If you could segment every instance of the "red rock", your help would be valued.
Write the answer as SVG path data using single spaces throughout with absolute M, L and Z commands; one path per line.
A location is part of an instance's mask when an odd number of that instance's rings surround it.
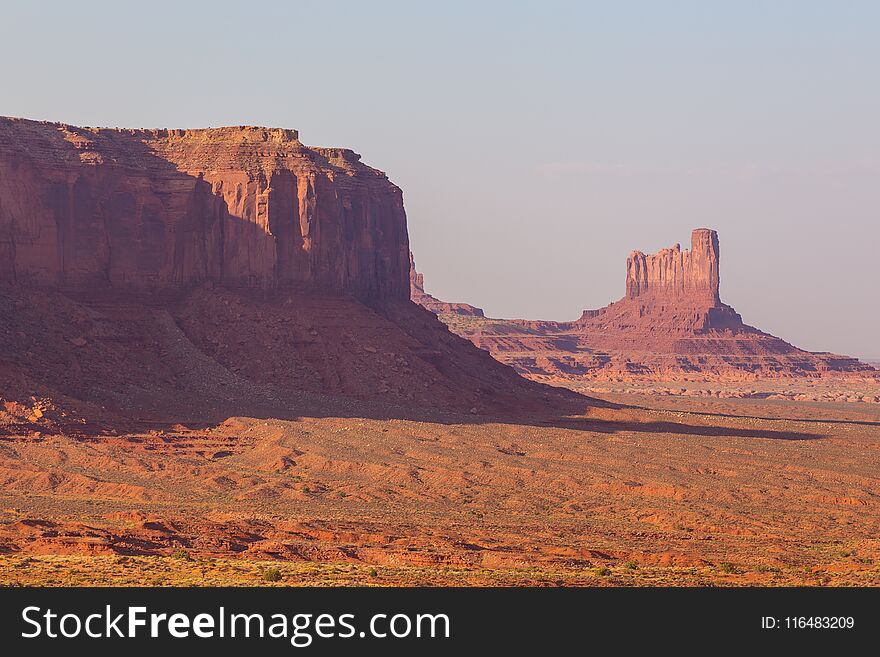
M 122 289 L 153 293 L 175 292 L 208 282 L 243 288 L 280 288 L 351 293 L 361 298 L 408 298 L 408 245 L 402 193 L 384 174 L 361 163 L 359 155 L 347 149 L 304 147 L 294 130 L 241 127 L 194 130 L 117 130 L 84 128 L 0 117 L 0 278 L 24 283 L 54 286 L 89 294 Z
M 437 311 L 451 328 L 526 376 L 539 380 L 591 378 L 739 378 L 840 375 L 876 377 L 877 371 L 853 358 L 826 353 L 810 353 L 746 324 L 735 310 L 721 301 L 719 293 L 720 271 L 720 252 L 717 232 L 704 228 L 693 230 L 691 250 L 682 250 L 679 245 L 648 255 L 634 250 L 627 260 L 626 297 L 601 309 L 587 310 L 574 322 L 463 319 L 445 310 Z
M 652 340 L 671 336 L 686 337 L 715 330 L 736 333 L 761 333 L 744 325 L 740 316 L 729 306 L 721 302 L 719 294 L 719 271 L 720 253 L 717 233 L 713 230 L 701 228 L 693 231 L 691 250 L 681 250 L 680 244 L 649 255 L 634 250 L 627 262 L 626 297 L 602 309 L 585 311 L 577 322 L 583 331 L 594 332 L 594 342 L 610 345 L 630 343 L 629 336 L 645 346 L 650 346 Z
M 656 254 L 646 255 L 639 251 L 633 251 L 627 261 L 626 297 L 631 299 L 648 296 L 694 300 L 707 299 L 720 304 L 719 289 L 719 245 L 717 233 L 713 230 L 701 228 L 693 230 L 691 251 L 682 251 L 678 243 L 672 248 L 662 250 Z

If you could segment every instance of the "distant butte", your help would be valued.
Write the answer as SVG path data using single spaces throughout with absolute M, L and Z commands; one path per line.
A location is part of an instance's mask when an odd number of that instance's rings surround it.
M 598 310 L 586 310 L 578 320 L 569 322 L 494 319 L 466 315 L 435 299 L 425 304 L 414 294 L 412 298 L 434 312 L 456 332 L 526 376 L 538 380 L 595 378 L 646 379 L 820 377 L 825 375 L 876 376 L 878 371 L 854 358 L 826 353 L 807 352 L 744 323 L 740 315 L 720 299 L 720 252 L 718 236 L 715 230 L 700 228 L 693 231 L 690 250 L 682 250 L 679 245 L 649 255 L 634 250 L 627 259 L 625 297 Z

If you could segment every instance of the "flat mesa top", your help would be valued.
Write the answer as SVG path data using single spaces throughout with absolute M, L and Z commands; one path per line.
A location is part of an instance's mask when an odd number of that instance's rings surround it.
M 185 138 L 194 140 L 264 142 L 278 143 L 287 142 L 299 142 L 299 130 L 286 128 L 243 125 L 186 129 L 164 128 L 81 127 L 59 122 L 38 121 L 15 117 L 0 117 L 0 127 L 14 128 L 18 130 L 42 130 L 53 128 L 65 132 L 96 135 L 108 135 L 117 134 L 151 139 L 176 138 Z
M 327 159 L 333 166 L 346 170 L 385 178 L 384 173 L 361 164 L 361 155 L 348 148 L 306 146 L 299 140 L 299 132 L 295 129 L 246 125 L 187 129 L 157 129 L 80 127 L 60 122 L 39 121 L 22 118 L 0 116 L 0 148 L 8 154 L 16 153 L 45 161 L 124 162 L 140 151 L 138 143 L 147 144 L 152 153 L 175 159 L 196 157 L 203 159 L 220 161 L 224 158 L 294 156 L 308 159 L 317 155 Z

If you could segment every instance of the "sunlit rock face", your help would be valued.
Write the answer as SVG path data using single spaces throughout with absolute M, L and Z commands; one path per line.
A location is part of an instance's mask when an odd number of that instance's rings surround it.
M 242 127 L 190 130 L 128 130 L 84 128 L 0 117 L 0 279 L 72 289 L 82 293 L 127 290 L 163 294 L 211 282 L 233 287 L 265 289 L 288 287 L 299 290 L 348 294 L 369 299 L 406 299 L 409 295 L 409 249 L 402 193 L 383 173 L 360 163 L 360 156 L 349 150 L 303 146 L 295 130 Z

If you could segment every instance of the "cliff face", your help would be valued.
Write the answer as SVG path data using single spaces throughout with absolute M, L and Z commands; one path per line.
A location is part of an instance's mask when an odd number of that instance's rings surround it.
M 633 251 L 627 261 L 626 297 L 632 299 L 639 297 L 654 296 L 676 299 L 710 299 L 719 304 L 719 244 L 716 230 L 702 228 L 693 230 L 691 249 L 682 251 L 678 243 L 672 248 L 662 250 L 655 254 L 647 255 L 639 251 Z
M 108 288 L 154 293 L 172 292 L 210 281 L 233 287 L 269 289 L 287 286 L 299 290 L 350 294 L 369 299 L 406 299 L 409 295 L 409 252 L 402 192 L 381 172 L 360 163 L 360 156 L 350 150 L 305 147 L 294 130 L 241 127 L 195 130 L 119 130 L 83 128 L 0 117 L 0 280 L 51 286 L 88 293 Z

